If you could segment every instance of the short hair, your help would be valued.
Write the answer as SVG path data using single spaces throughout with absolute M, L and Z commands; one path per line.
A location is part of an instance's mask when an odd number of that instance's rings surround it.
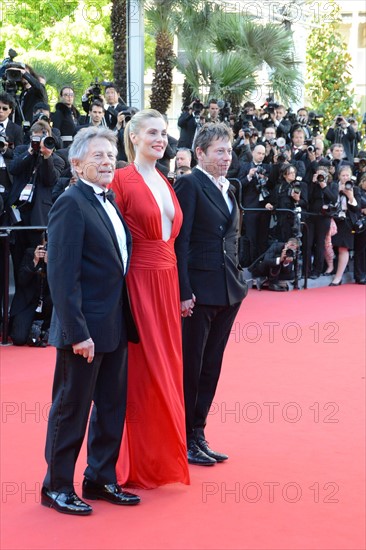
M 102 102 L 99 100 L 95 99 L 95 101 L 94 99 L 90 105 L 89 110 L 90 112 L 94 106 L 102 108 L 104 111 L 104 106 Z
M 297 175 L 297 168 L 294 166 L 290 164 L 282 164 L 280 168 L 280 176 L 283 177 L 292 169 L 295 170 L 295 175 Z
M 330 150 L 332 153 L 333 151 L 336 147 L 341 147 L 343 150 L 344 148 L 343 144 L 339 143 L 335 143 L 331 145 Z
M 362 183 L 366 182 L 366 173 L 361 176 L 358 186 L 359 185 L 360 187 Z
M 211 104 L 216 104 L 217 106 L 218 102 L 217 99 L 213 98 L 211 98 L 208 102 L 208 106 Z
M 233 141 L 233 133 L 231 129 L 226 124 L 221 122 L 216 124 L 214 123 L 205 123 L 201 128 L 197 134 L 193 146 L 195 152 L 198 147 L 205 153 L 213 141 L 220 139 L 226 139 L 231 142 Z
M 9 93 L 3 92 L 4 93 L 0 93 L 0 102 L 1 102 L 8 105 L 11 109 L 14 109 L 15 107 L 15 102 L 13 98 Z
M 255 104 L 253 102 L 249 101 L 248 101 L 244 103 L 243 108 L 244 109 L 250 108 L 255 109 Z
M 39 109 L 46 110 L 50 111 L 50 105 L 48 103 L 42 102 L 37 102 L 33 107 L 33 113 L 34 113 Z
M 42 120 L 38 120 L 31 126 L 30 131 L 31 133 L 36 132 L 47 132 L 48 136 L 52 136 L 52 131 L 50 126 L 46 121 Z
M 177 149 L 177 153 L 180 152 L 185 152 L 189 154 L 191 159 L 192 156 L 192 152 L 191 149 L 190 149 L 186 147 L 181 147 Z
M 68 157 L 71 164 L 71 170 L 74 176 L 77 174 L 71 162 L 73 159 L 78 160 L 84 159 L 87 154 L 89 147 L 91 141 L 96 138 L 104 138 L 111 143 L 116 157 L 118 152 L 117 147 L 117 138 L 113 131 L 108 128 L 104 127 L 89 126 L 78 131 L 74 138 L 69 150 Z
M 74 94 L 75 91 L 72 85 L 65 85 L 61 88 L 60 93 L 60 97 L 62 97 L 62 94 L 65 89 L 71 89 Z
M 306 111 L 308 114 L 308 109 L 306 107 L 302 107 L 297 110 L 297 115 L 299 112 L 300 111 Z
M 301 132 L 304 136 L 306 139 L 306 133 L 304 127 L 299 124 L 295 124 L 291 129 L 290 135 L 292 139 L 295 133 L 296 132 Z
M 119 91 L 116 85 L 112 82 L 110 83 L 108 83 L 105 87 L 105 91 L 110 88 L 113 88 L 117 93 L 118 95 Z
M 341 173 L 346 170 L 351 172 L 352 175 L 352 166 L 349 164 L 343 164 L 338 170 L 338 175 L 339 177 Z
M 285 242 L 290 243 L 291 243 L 298 248 L 301 246 L 301 243 L 299 239 L 295 237 L 291 237 Z
M 133 162 L 135 159 L 135 152 L 133 144 L 130 137 L 131 133 L 137 134 L 145 121 L 151 118 L 160 118 L 165 122 L 163 115 L 158 111 L 154 109 L 144 109 L 134 114 L 130 120 L 127 124 L 125 128 L 124 135 L 124 140 L 125 150 L 128 162 Z

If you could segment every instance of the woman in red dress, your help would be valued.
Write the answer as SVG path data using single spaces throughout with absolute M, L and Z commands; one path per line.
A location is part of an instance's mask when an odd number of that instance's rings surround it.
M 161 114 L 154 110 L 144 110 L 134 115 L 125 130 L 125 145 L 130 165 L 116 171 L 111 187 L 116 195 L 116 202 L 133 236 L 133 249 L 127 283 L 133 312 L 141 343 L 129 345 L 128 393 L 126 422 L 119 460 L 117 466 L 117 473 L 121 482 L 144 488 L 152 488 L 168 483 L 181 482 L 189 485 L 185 430 L 181 338 L 181 318 L 178 279 L 174 243 L 182 223 L 182 213 L 174 192 L 169 183 L 156 169 L 155 162 L 162 158 L 168 142 L 166 124 Z

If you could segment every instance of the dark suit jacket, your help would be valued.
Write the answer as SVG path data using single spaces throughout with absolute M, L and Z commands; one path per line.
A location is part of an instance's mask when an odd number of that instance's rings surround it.
M 183 212 L 183 224 L 175 245 L 178 266 L 181 300 L 191 299 L 193 292 L 197 299 L 197 304 L 205 305 L 226 306 L 240 302 L 246 296 L 247 286 L 241 276 L 241 272 L 238 268 L 239 210 L 233 192 L 229 192 L 234 206 L 231 214 L 222 195 L 211 180 L 199 168 L 194 168 L 192 174 L 179 178 L 174 188 Z
M 12 144 L 3 155 L 4 159 L 12 159 L 14 154 L 14 148 L 19 145 L 23 144 L 23 139 L 24 139 L 22 127 L 18 125 L 9 120 L 5 132 L 8 139 L 9 144 Z
M 49 215 L 48 242 L 48 280 L 54 307 L 50 333 L 50 343 L 61 349 L 70 349 L 71 345 L 92 338 L 95 344 L 95 352 L 113 352 L 120 343 L 122 330 L 125 330 L 123 307 L 124 293 L 124 268 L 114 229 L 107 214 L 94 193 L 93 189 L 80 181 L 63 193 L 54 204 Z M 131 248 L 131 234 L 120 216 L 126 232 L 128 253 L 130 260 Z
M 191 149 L 197 126 L 196 121 L 193 115 L 185 111 L 180 116 L 176 124 L 180 127 L 180 136 L 178 142 L 178 148 L 185 147 Z

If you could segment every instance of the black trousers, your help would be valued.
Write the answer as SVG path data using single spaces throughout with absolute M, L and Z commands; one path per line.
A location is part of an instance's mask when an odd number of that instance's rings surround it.
M 306 252 L 308 256 L 308 265 L 310 270 L 311 262 L 311 253 L 313 252 L 314 255 L 312 271 L 320 275 L 323 271 L 325 258 L 325 238 L 330 228 L 331 220 L 329 217 L 325 217 L 320 214 L 317 216 L 310 216 L 305 220 L 308 227 L 308 248 Z
M 252 213 L 254 212 L 248 212 L 244 214 L 244 230 L 250 246 L 250 261 L 249 265 L 252 263 L 267 250 L 268 246 L 269 230 L 271 218 L 271 212 L 266 210 L 267 211 Z
M 72 350 L 57 350 L 56 368 L 54 378 L 52 402 L 49 418 L 45 454 L 48 467 L 44 485 L 51 490 L 62 492 L 72 492 L 75 466 L 85 434 L 92 400 L 94 402 L 89 424 L 88 435 L 87 466 L 84 475 L 97 483 L 107 484 L 116 482 L 115 466 L 118 458 L 124 425 L 126 406 L 127 374 L 127 340 L 124 331 L 118 348 L 112 353 L 96 353 L 93 362 L 89 364 L 81 355 L 74 355 Z
M 200 437 L 204 437 L 204 429 L 206 425 L 207 417 L 214 398 L 221 370 L 224 351 L 236 316 L 241 305 L 240 302 L 231 306 L 214 306 L 196 305 L 192 316 L 183 319 L 183 367 L 187 441 Z
M 364 280 L 366 276 L 366 231 L 354 235 L 354 277 L 356 281 Z

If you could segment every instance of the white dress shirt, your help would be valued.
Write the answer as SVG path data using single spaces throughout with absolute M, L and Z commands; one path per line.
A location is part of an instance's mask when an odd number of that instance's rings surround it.
M 233 208 L 233 204 L 231 199 L 228 193 L 230 182 L 223 176 L 221 176 L 217 179 L 209 173 L 203 169 L 199 164 L 195 167 L 197 168 L 203 172 L 213 183 L 220 191 L 221 192 L 226 203 L 230 213 L 232 212 Z
M 103 192 L 104 190 L 100 187 L 94 184 L 82 179 L 85 184 L 92 187 L 96 195 L 98 200 L 106 212 L 113 226 L 119 247 L 121 255 L 123 262 L 124 270 L 126 273 L 128 258 L 127 242 L 126 233 L 124 227 L 120 218 L 117 213 L 116 209 L 108 199 L 104 201 Z

